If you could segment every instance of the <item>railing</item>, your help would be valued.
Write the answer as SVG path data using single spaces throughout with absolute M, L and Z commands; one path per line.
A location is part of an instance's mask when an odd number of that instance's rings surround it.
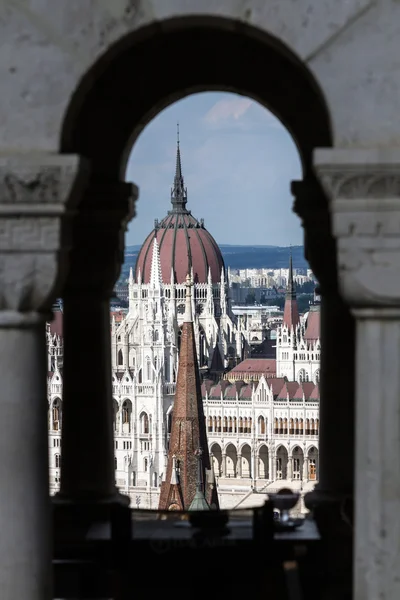
M 176 391 L 176 383 L 167 383 L 165 384 L 164 385 L 164 393 L 168 395 L 174 395 Z
M 136 387 L 137 394 L 144 395 L 150 395 L 154 394 L 154 385 L 150 384 L 138 384 Z

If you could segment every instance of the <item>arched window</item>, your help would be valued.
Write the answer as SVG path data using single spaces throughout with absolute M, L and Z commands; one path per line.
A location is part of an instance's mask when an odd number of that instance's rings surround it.
M 285 418 L 283 424 L 283 432 L 286 436 L 288 432 L 288 420 L 289 419 Z
M 239 417 L 239 433 L 243 433 L 243 418 L 241 417 Z
M 220 433 L 221 431 L 221 416 L 218 416 L 217 421 L 217 432 Z
M 148 459 L 146 458 L 144 458 L 144 472 L 147 472 L 148 470 Z
M 141 415 L 140 419 L 141 427 L 141 433 L 144 434 L 148 434 L 149 432 L 149 419 L 147 413 L 143 412 Z
M 228 420 L 226 416 L 223 419 L 223 432 L 226 433 L 228 429 Z
M 259 434 L 264 435 L 265 433 L 265 420 L 263 416 L 259 416 L 258 421 L 258 426 Z
M 305 422 L 305 433 L 306 435 L 310 435 L 310 420 L 307 418 Z
M 127 401 L 124 401 L 124 402 L 122 406 L 122 423 L 125 424 L 129 423 L 129 406 Z
M 320 382 L 320 370 L 318 369 L 315 373 L 314 377 L 316 385 L 317 384 L 321 383 Z
M 213 417 L 209 416 L 208 421 L 208 431 L 211 432 L 212 432 L 213 428 L 213 425 L 212 418 Z
M 57 432 L 60 428 L 60 412 L 61 404 L 60 400 L 57 398 L 53 401 L 52 410 L 52 429 Z
M 319 419 L 315 419 L 315 434 L 318 435 L 319 431 Z
M 293 435 L 294 433 L 294 419 L 292 418 L 290 418 L 289 423 L 289 434 Z
M 279 423 L 277 418 L 275 418 L 274 421 L 274 434 L 278 434 L 279 428 Z
M 55 464 L 55 468 L 60 468 L 61 466 L 61 458 L 60 454 L 55 454 L 54 458 Z
M 234 431 L 232 432 L 237 433 L 237 419 L 236 415 L 233 419 L 233 423 Z
M 123 364 L 123 354 L 121 348 L 118 352 L 118 358 L 117 360 L 118 366 L 122 366 Z
M 307 380 L 304 378 L 306 377 L 306 373 L 304 369 L 301 369 L 298 375 L 299 383 L 302 383 Z
M 231 416 L 230 416 L 228 421 L 229 423 L 228 428 L 228 432 L 231 433 L 233 432 L 233 421 Z
M 302 435 L 303 435 L 304 429 L 303 419 L 300 419 L 299 422 L 299 434 Z

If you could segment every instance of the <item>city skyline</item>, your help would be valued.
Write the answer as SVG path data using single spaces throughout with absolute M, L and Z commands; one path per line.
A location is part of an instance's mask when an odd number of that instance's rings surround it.
M 175 167 L 176 145 L 176 128 L 179 121 L 183 172 L 188 190 L 188 207 L 197 219 L 204 218 L 206 227 L 220 244 L 267 245 L 287 246 L 303 244 L 303 234 L 299 219 L 292 211 L 291 180 L 301 178 L 301 167 L 299 155 L 290 134 L 272 114 L 256 102 L 236 94 L 212 92 L 192 95 L 168 107 L 150 122 L 136 141 L 127 164 L 126 179 L 139 185 L 140 192 L 135 219 L 130 223 L 126 239 L 126 245 L 140 245 L 153 227 L 155 218 L 163 218 L 170 208 L 170 193 Z

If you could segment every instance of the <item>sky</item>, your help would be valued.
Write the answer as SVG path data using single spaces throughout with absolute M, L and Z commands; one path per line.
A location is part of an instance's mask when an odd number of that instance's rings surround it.
M 301 221 L 292 211 L 291 180 L 301 178 L 301 166 L 298 152 L 290 135 L 278 119 L 259 104 L 245 97 L 234 94 L 213 92 L 192 95 L 171 105 L 150 122 L 135 142 L 128 161 L 126 179 L 139 186 L 139 199 L 136 205 L 136 216 L 129 226 L 126 239 L 126 245 L 141 244 L 153 227 L 155 218 L 162 219 L 170 208 L 170 192 L 175 170 L 177 123 L 179 122 L 182 169 L 188 192 L 187 207 L 197 219 L 204 218 L 206 227 L 219 244 L 288 246 L 303 244 Z

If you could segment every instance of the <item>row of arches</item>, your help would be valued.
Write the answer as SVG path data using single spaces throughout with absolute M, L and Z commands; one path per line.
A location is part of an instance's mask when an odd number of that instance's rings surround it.
M 314 383 L 319 384 L 320 382 L 320 372 L 319 368 L 314 374 L 314 376 L 312 379 L 309 374 L 305 369 L 301 369 L 298 374 L 298 379 L 299 383 L 309 382 L 310 381 L 314 381 Z
M 285 418 L 274 418 L 274 434 L 279 435 L 318 435 L 319 431 L 319 419 L 309 418 L 304 419 L 292 418 L 289 419 Z
M 316 481 L 318 477 L 318 449 L 313 445 L 305 452 L 298 446 L 293 447 L 289 452 L 285 446 L 280 445 L 273 452 L 264 444 L 260 446 L 256 452 L 252 453 L 250 445 L 244 444 L 239 450 L 232 444 L 228 444 L 223 451 L 219 444 L 213 443 L 210 449 L 213 461 L 214 471 L 217 477 L 228 478 L 244 478 L 274 480 L 295 480 Z

